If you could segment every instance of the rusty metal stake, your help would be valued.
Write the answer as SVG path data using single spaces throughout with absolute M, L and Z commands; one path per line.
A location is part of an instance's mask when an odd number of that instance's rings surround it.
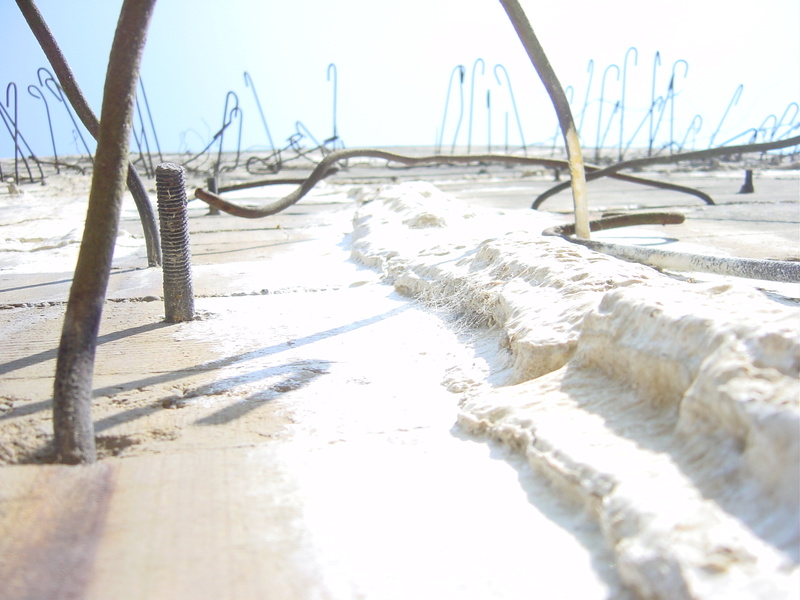
M 194 301 L 191 271 L 191 256 L 189 242 L 187 203 L 184 168 L 173 163 L 162 163 L 156 169 L 156 186 L 162 250 L 165 315 L 167 322 L 174 323 L 192 320 L 194 316 Z

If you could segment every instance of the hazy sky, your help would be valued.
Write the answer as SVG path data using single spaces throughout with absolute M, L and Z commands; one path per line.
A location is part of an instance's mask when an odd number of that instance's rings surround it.
M 490 126 L 494 151 L 521 141 L 505 77 L 495 64 L 503 64 L 509 75 L 526 143 L 551 143 L 557 128 L 553 108 L 498 0 L 297 0 L 278 2 L 247 0 L 157 0 L 142 66 L 142 75 L 160 145 L 164 151 L 201 150 L 221 126 L 227 91 L 236 92 L 243 117 L 243 148 L 266 147 L 269 142 L 244 72 L 251 75 L 275 146 L 283 146 L 299 120 L 320 142 L 333 134 L 333 82 L 327 79 L 329 62 L 337 64 L 337 132 L 347 146 L 434 145 L 441 135 L 448 84 L 457 64 L 466 67 L 463 88 L 454 76 L 443 140 L 449 149 L 461 114 L 458 144 L 468 141 L 472 97 L 472 150 L 485 150 Z M 651 125 L 647 117 L 653 95 L 665 99 L 656 143 L 683 142 L 704 148 L 718 128 L 716 146 L 751 128 L 764 127 L 767 136 L 784 115 L 779 135 L 800 120 L 794 102 L 800 102 L 800 5 L 797 0 L 762 0 L 759 4 L 737 0 L 574 0 L 568 3 L 522 0 L 523 6 L 563 85 L 571 87 L 573 113 L 587 147 L 604 137 L 606 147 L 628 144 L 641 124 L 634 146 L 647 145 Z M 95 110 L 99 112 L 107 59 L 121 0 L 41 0 L 37 2 Z M 38 155 L 52 155 L 43 101 L 30 96 L 28 86 L 37 83 L 37 68 L 49 66 L 13 1 L 0 2 L 0 92 L 13 80 L 18 86 L 19 128 Z M 78 151 L 66 111 L 49 91 L 45 91 L 55 128 L 59 155 Z M 622 99 L 622 80 L 613 64 L 621 71 L 628 51 L 623 128 L 615 104 Z M 0 123 L 0 156 L 13 156 L 11 137 Z M 235 150 L 238 120 L 226 135 L 225 150 Z M 745 87 L 722 121 L 740 83 Z M 674 95 L 668 102 L 668 87 L 674 72 Z M 693 119 L 699 134 L 686 136 Z M 656 51 L 661 61 L 653 77 Z M 487 91 L 490 95 L 491 112 L 487 112 Z

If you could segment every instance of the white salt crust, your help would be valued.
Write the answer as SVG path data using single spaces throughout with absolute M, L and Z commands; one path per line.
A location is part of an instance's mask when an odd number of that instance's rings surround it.
M 466 431 L 499 440 L 524 456 L 542 474 L 561 484 L 563 492 L 586 503 L 598 520 L 615 555 L 620 578 L 644 598 L 789 598 L 800 590 L 800 469 L 800 310 L 773 302 L 748 285 L 733 280 L 713 285 L 681 282 L 644 266 L 623 262 L 539 233 L 551 224 L 546 216 L 520 215 L 517 231 L 508 231 L 508 222 L 489 213 L 477 214 L 428 183 L 408 183 L 375 191 L 355 214 L 352 257 L 379 270 L 401 292 L 455 312 L 465 324 L 486 326 L 504 336 L 509 367 L 490 378 L 495 387 L 468 374 L 450 374 L 447 383 L 455 391 L 464 391 L 459 422 Z

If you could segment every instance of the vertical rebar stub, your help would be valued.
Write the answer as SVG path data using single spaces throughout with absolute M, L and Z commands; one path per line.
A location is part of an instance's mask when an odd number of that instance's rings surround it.
M 182 166 L 172 163 L 162 163 L 156 169 L 156 186 L 162 250 L 162 264 L 165 310 L 166 321 L 174 323 L 192 320 L 194 316 L 194 302 L 191 272 L 191 256 L 189 242 L 187 203 L 184 170 Z

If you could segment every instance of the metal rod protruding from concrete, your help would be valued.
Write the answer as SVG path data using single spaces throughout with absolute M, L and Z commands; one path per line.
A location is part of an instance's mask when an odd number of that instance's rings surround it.
M 194 299 L 191 272 L 191 256 L 189 242 L 187 207 L 184 168 L 173 163 L 162 163 L 156 169 L 156 187 L 162 251 L 165 312 L 166 321 L 172 323 L 187 321 L 194 319 Z

